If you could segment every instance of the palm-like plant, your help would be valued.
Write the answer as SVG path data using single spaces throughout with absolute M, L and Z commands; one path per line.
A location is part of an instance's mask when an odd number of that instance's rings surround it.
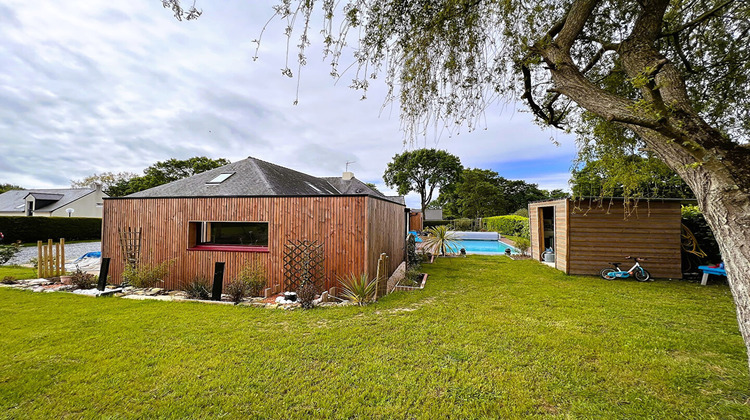
M 429 236 L 423 240 L 423 249 L 434 254 L 444 255 L 448 252 L 457 253 L 459 247 L 458 242 L 458 236 L 454 231 L 450 231 L 446 225 L 440 225 L 425 229 Z
M 374 299 L 377 283 L 376 279 L 369 279 L 367 274 L 365 273 L 358 276 L 352 273 L 347 277 L 337 279 L 341 285 L 343 290 L 342 295 L 349 300 L 360 306 L 365 305 Z

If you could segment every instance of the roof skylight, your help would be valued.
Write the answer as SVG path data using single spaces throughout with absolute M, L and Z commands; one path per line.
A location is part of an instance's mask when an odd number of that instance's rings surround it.
M 234 175 L 234 172 L 230 173 L 223 173 L 217 176 L 211 180 L 205 183 L 208 184 L 219 184 L 223 182 L 233 175 Z

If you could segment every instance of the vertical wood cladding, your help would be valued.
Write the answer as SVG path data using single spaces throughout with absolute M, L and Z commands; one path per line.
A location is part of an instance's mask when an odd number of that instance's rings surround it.
M 403 261 L 403 206 L 366 196 L 322 196 L 318 197 L 230 197 L 111 199 L 105 200 L 102 239 L 102 255 L 111 258 L 110 270 L 112 281 L 119 284 L 124 265 L 118 241 L 118 228 L 142 228 L 142 262 L 151 264 L 172 260 L 173 264 L 163 287 L 174 289 L 197 276 L 212 278 L 214 262 L 226 261 L 225 284 L 232 280 L 247 265 L 263 267 L 267 274 L 268 286 L 280 292 L 283 282 L 283 250 L 287 240 L 323 240 L 325 244 L 325 263 L 326 289 L 337 285 L 337 278 L 351 273 L 369 272 L 368 265 L 372 265 L 371 256 L 386 251 L 393 261 Z M 190 221 L 256 221 L 269 223 L 268 252 L 249 252 L 188 250 Z
M 532 257 L 539 260 L 543 251 L 540 241 L 540 226 L 539 217 L 542 207 L 553 207 L 555 211 L 555 248 L 557 268 L 570 274 L 581 274 L 596 275 L 611 262 L 623 262 L 622 268 L 628 268 L 633 264 L 623 258 L 628 255 L 649 258 L 643 265 L 657 278 L 681 278 L 681 255 L 680 236 L 681 216 L 680 203 L 672 201 L 640 201 L 627 219 L 622 200 L 606 200 L 601 205 L 593 200 L 570 201 L 566 199 L 529 204 Z

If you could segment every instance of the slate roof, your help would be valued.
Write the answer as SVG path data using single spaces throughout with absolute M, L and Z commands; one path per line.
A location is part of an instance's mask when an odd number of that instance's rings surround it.
M 386 197 L 355 178 L 348 180 L 336 177 L 319 178 L 307 174 L 251 157 L 249 158 L 166 184 L 128 195 L 127 198 L 180 197 L 243 196 L 317 196 L 340 195 L 369 195 L 386 199 Z M 214 184 L 208 183 L 219 175 L 232 173 L 232 175 L 222 182 Z
M 88 188 L 77 188 L 73 189 L 42 189 L 20 190 L 11 190 L 4 193 L 0 194 L 0 212 L 16 212 L 23 216 L 25 208 L 25 203 L 27 195 L 33 195 L 35 199 L 42 202 L 55 201 L 40 208 L 36 208 L 35 211 L 44 212 L 54 211 L 95 191 L 94 189 Z

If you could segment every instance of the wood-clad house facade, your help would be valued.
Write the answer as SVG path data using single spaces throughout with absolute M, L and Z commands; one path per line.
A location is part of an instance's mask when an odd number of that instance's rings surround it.
M 250 266 L 262 268 L 267 277 L 267 286 L 275 292 L 284 291 L 284 251 L 289 241 L 317 241 L 324 244 L 324 288 L 338 286 L 337 279 L 352 273 L 356 274 L 367 273 L 370 278 L 375 277 L 379 255 L 385 253 L 390 256 L 389 276 L 403 260 L 405 245 L 406 219 L 404 206 L 366 187 L 356 179 L 317 178 L 251 158 L 188 178 L 187 182 L 176 181 L 166 188 L 159 187 L 129 196 L 105 200 L 102 239 L 102 256 L 110 258 L 110 282 L 121 282 L 125 262 L 119 231 L 140 229 L 140 263 L 150 265 L 172 260 L 168 276 L 162 286 L 169 289 L 176 289 L 198 276 L 211 279 L 216 261 L 225 263 L 224 285 L 230 283 L 244 268 Z M 202 243 L 201 236 L 213 237 L 210 231 L 233 224 L 263 227 L 255 236 L 264 236 L 261 243 L 253 245 Z M 202 187 L 217 176 L 232 173 L 224 183 L 231 180 L 235 185 Z M 237 195 L 226 195 L 231 190 Z
M 555 268 L 571 274 L 596 275 L 611 262 L 622 262 L 622 269 L 630 268 L 630 263 L 623 258 L 628 255 L 648 258 L 643 265 L 656 278 L 681 278 L 681 206 L 679 201 L 659 200 L 639 201 L 636 206 L 626 210 L 622 199 L 607 199 L 602 202 L 592 199 L 573 200 L 566 198 L 529 203 L 531 254 L 535 260 L 542 260 L 542 253 L 550 247 L 555 251 Z

